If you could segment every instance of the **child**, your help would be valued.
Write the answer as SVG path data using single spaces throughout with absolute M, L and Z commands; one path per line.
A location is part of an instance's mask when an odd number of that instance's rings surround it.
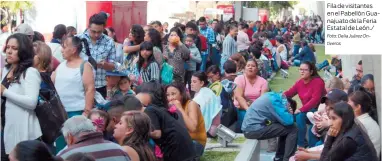
M 135 97 L 135 93 L 131 88 L 131 82 L 129 78 L 130 77 L 121 77 L 121 78 L 118 84 L 118 89 L 113 97 L 113 99 L 117 99 L 126 95 L 134 95 Z
M 197 63 L 201 63 L 202 59 L 199 51 L 194 42 L 194 41 L 196 38 L 196 36 L 192 34 L 188 34 L 186 37 L 185 42 L 186 47 L 190 50 L 190 60 L 186 61 L 186 65 L 185 63 L 186 69 L 186 75 L 185 77 L 186 81 L 186 85 L 188 85 L 188 89 L 191 90 L 191 78 L 193 74 L 196 70 L 196 67 Z
M 107 91 L 106 100 L 111 100 L 118 88 L 117 87 L 118 83 L 120 80 L 122 76 L 127 76 L 121 72 L 116 71 L 110 72 L 112 71 L 108 71 L 107 73 L 106 71 L 106 76 L 107 86 L 106 84 Z
M 106 127 L 108 126 L 110 119 L 108 113 L 105 112 L 105 111 L 94 109 L 96 110 L 92 110 L 88 116 L 88 120 L 89 118 L 93 123 L 93 124 L 96 128 L 97 132 L 102 132 L 104 135 L 104 139 L 106 135 Z

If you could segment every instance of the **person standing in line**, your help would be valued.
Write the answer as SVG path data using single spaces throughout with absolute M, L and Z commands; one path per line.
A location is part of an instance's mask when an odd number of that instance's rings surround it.
M 85 48 L 84 48 L 80 57 L 85 58 L 86 61 L 90 57 L 94 58 L 96 62 L 95 83 L 95 87 L 97 91 L 105 98 L 107 93 L 106 86 L 106 71 L 111 71 L 115 69 L 116 50 L 115 45 L 113 39 L 103 34 L 104 29 L 106 24 L 107 17 L 101 13 L 99 14 L 95 14 L 90 17 L 88 29 L 82 34 L 77 36 L 81 39 L 85 39 L 89 45 L 90 53 L 86 52 Z
M 233 54 L 237 53 L 237 44 L 235 38 L 238 34 L 238 30 L 237 26 L 233 25 L 232 25 L 230 26 L 229 27 L 229 32 L 225 38 L 223 42 L 222 52 L 221 56 L 222 55 L 220 63 L 221 63 L 221 66 L 224 66 L 224 64 Z M 224 69 L 222 67 L 222 73 L 224 73 Z
M 53 32 L 53 37 L 49 44 L 47 43 L 50 48 L 52 52 L 52 56 L 56 58 L 59 62 L 63 62 L 64 61 L 61 50 L 62 50 L 61 43 L 62 45 L 62 40 L 65 38 L 67 33 L 66 26 L 62 24 L 58 24 L 60 25 L 56 25 Z

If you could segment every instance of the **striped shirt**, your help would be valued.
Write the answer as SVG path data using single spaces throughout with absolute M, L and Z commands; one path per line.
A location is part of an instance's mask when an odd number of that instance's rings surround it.
M 159 80 L 160 74 L 160 69 L 157 62 L 152 62 L 145 68 L 146 67 L 141 67 L 140 70 L 140 75 L 144 83 L 145 82 L 149 82 L 153 80 Z
M 222 58 L 224 58 L 228 60 L 229 57 L 234 54 L 237 53 L 237 44 L 235 40 L 232 36 L 228 34 L 224 40 L 223 43 L 222 56 Z
M 97 63 L 104 61 L 110 63 L 115 63 L 116 57 L 116 48 L 113 39 L 112 39 L 106 35 L 102 34 L 95 44 L 92 43 L 88 30 L 86 30 L 83 34 L 77 35 L 80 38 L 84 38 L 88 41 L 91 56 L 95 59 Z M 97 68 L 95 75 L 95 86 L 96 88 L 100 88 L 106 86 L 106 70 L 99 68 Z M 85 53 L 85 49 L 84 47 L 80 56 L 86 60 L 89 58 L 87 57 Z
M 130 159 L 128 155 L 123 149 L 120 145 L 114 143 L 103 139 L 103 134 L 99 132 L 90 132 L 92 133 L 87 133 L 81 136 L 80 137 L 74 145 L 72 145 L 65 149 L 59 152 L 57 156 L 58 156 L 66 160 L 70 155 L 81 152 L 82 153 L 86 153 L 93 156 L 96 160 L 97 161 L 130 161 Z

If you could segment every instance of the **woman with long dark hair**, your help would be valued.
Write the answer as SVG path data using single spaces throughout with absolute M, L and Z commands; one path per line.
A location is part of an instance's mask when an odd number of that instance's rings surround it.
M 296 115 L 296 121 L 298 129 L 298 146 L 305 148 L 307 145 L 305 144 L 307 117 L 307 112 L 313 112 L 317 111 L 318 106 L 322 97 L 326 95 L 325 84 L 322 78 L 320 77 L 314 64 L 308 61 L 301 63 L 299 69 L 300 75 L 300 79 L 288 90 L 284 92 L 285 96 L 292 99 L 296 95 L 298 95 L 302 103 L 302 107 L 296 110 L 294 114 Z M 308 146 L 313 147 L 318 142 L 318 138 L 311 132 L 312 125 L 310 125 L 308 139 Z
M 162 56 L 163 51 L 163 47 L 161 35 L 158 31 L 153 28 L 150 28 L 145 34 L 144 40 L 152 43 L 154 47 L 153 48 L 153 54 L 155 58 L 155 59 L 160 67 L 162 67 L 161 66 L 163 62 L 163 54 Z
M 165 87 L 166 99 L 169 106 L 175 106 L 180 113 L 184 119 L 185 124 L 188 131 L 191 137 L 194 141 L 195 149 L 199 158 L 203 155 L 204 150 L 207 140 L 206 129 L 204 123 L 204 119 L 198 105 L 195 101 L 191 100 L 186 91 L 186 89 L 183 84 L 179 83 L 173 83 Z
M 349 98 L 348 103 L 353 109 L 355 116 L 360 123 L 361 123 L 360 126 L 363 126 L 365 131 L 368 135 L 376 150 L 377 154 L 379 154 L 381 150 L 381 141 L 380 128 L 377 122 L 378 118 L 373 118 L 374 113 L 378 113 L 373 105 L 372 98 L 369 96 L 363 88 L 362 90 L 356 91 L 350 94 L 348 98 Z
M 34 110 L 36 107 L 40 88 L 41 78 L 39 72 L 33 67 L 34 53 L 32 41 L 27 36 L 23 34 L 16 33 L 8 37 L 6 41 L 6 45 L 3 52 L 6 54 L 6 65 L 2 72 L 1 99 L 1 156 L 2 160 L 8 160 L 7 156 L 18 143 L 25 140 L 33 140 L 39 138 L 42 134 L 39 122 Z
M 122 44 L 118 42 L 114 28 L 110 27 L 104 29 L 107 31 L 107 35 L 112 38 L 113 38 L 116 50 L 116 57 L 115 61 L 121 64 L 122 64 L 124 59 L 123 46 Z
M 115 127 L 114 133 L 113 135 L 118 142 L 124 149 L 129 155 L 133 161 L 155 161 L 156 159 L 152 150 L 149 146 L 150 132 L 151 129 L 150 124 L 151 126 L 150 118 L 144 113 L 137 111 L 128 111 L 130 112 L 125 112 L 121 118 L 121 120 Z
M 332 124 L 328 131 L 326 140 L 323 151 L 320 157 L 320 161 L 329 161 L 356 160 L 360 160 L 377 161 L 378 157 L 373 145 L 367 135 L 355 122 L 355 118 L 353 110 L 351 106 L 345 102 L 340 102 L 335 104 L 333 109 L 329 110 L 329 117 L 332 122 Z
M 43 142 L 36 140 L 29 140 L 27 141 L 23 141 L 17 144 L 15 148 L 11 153 L 9 157 L 10 161 L 63 161 L 63 159 L 59 157 L 56 157 L 49 152 L 48 148 Z
M 160 74 L 160 69 L 158 64 L 155 60 L 153 53 L 153 44 L 150 42 L 145 42 L 141 44 L 141 47 L 139 57 L 137 64 L 137 67 L 140 74 L 140 80 L 141 78 L 143 82 L 149 82 L 153 80 L 159 80 Z

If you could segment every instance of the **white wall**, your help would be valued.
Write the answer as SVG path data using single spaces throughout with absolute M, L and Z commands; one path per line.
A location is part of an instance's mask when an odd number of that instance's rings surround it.
M 42 33 L 52 33 L 55 26 L 59 24 L 63 24 L 67 26 L 72 26 L 76 27 L 79 33 L 86 29 L 86 1 L 49 1 L 43 0 L 45 1 L 39 0 L 41 1 L 34 1 L 34 7 L 32 10 L 25 12 L 25 22 L 31 26 L 33 30 L 38 31 Z
M 147 2 L 147 23 L 157 20 L 163 23 L 164 22 L 168 22 L 169 24 L 169 29 L 171 29 L 171 28 L 175 22 L 179 22 L 178 21 L 177 19 L 171 19 L 169 18 L 172 14 L 177 13 L 184 13 L 189 10 L 189 1 L 179 0 L 152 0 Z

